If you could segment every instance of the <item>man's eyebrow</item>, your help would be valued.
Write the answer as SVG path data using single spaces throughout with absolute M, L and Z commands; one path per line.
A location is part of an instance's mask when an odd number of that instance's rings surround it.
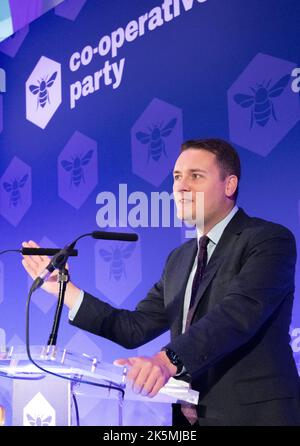
M 207 173 L 207 171 L 203 169 L 198 168 L 196 169 L 189 169 L 188 171 L 192 173 L 198 172 Z M 174 169 L 173 174 L 181 173 L 181 171 L 179 170 L 175 170 Z

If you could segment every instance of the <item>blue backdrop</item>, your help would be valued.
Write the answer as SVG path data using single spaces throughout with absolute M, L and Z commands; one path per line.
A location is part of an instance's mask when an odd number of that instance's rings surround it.
M 63 3 L 0 44 L 0 66 L 6 73 L 6 91 L 0 94 L 0 208 L 1 250 L 19 248 L 23 240 L 33 239 L 45 246 L 62 246 L 82 233 L 98 228 L 100 223 L 99 210 L 102 206 L 98 194 L 105 191 L 119 195 L 119 184 L 127 184 L 128 194 L 138 190 L 150 197 L 151 192 L 172 191 L 172 167 L 182 140 L 199 137 L 220 137 L 232 142 L 238 151 L 242 162 L 242 176 L 238 203 L 247 213 L 283 224 L 294 232 L 299 248 L 300 188 L 299 164 L 300 108 L 296 68 L 300 66 L 299 50 L 300 34 L 300 5 L 297 0 L 253 1 L 184 0 L 160 3 L 156 0 L 139 1 L 75 0 Z M 124 245 L 86 240 L 79 243 L 79 258 L 69 260 L 72 278 L 76 284 L 116 306 L 132 309 L 160 276 L 164 262 L 170 250 L 182 242 L 182 232 L 177 228 L 133 228 L 141 238 L 132 251 Z M 11 253 L 0 257 L 0 327 L 5 330 L 7 345 L 22 345 L 25 341 L 25 302 L 30 282 L 22 267 L 20 255 Z M 92 353 L 111 363 L 117 357 L 154 352 L 167 342 L 168 334 L 137 351 L 130 352 L 108 341 L 80 331 L 67 324 L 67 313 L 64 309 L 58 344 L 73 351 Z M 32 305 L 31 344 L 44 344 L 49 334 L 56 300 L 39 290 Z M 128 408 L 127 424 L 169 424 L 170 407 L 145 402 Z M 291 331 L 292 344 L 296 359 L 300 349 L 299 266 Z M 82 424 L 99 424 L 99 408 L 94 400 L 84 405 Z M 10 387 L 4 379 L 0 379 L 0 397 L 6 406 L 10 405 Z

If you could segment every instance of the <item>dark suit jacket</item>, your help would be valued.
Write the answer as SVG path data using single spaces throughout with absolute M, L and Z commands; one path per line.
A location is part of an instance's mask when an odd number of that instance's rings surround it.
M 192 324 L 185 334 L 181 334 L 183 303 L 187 281 L 196 255 L 197 244 L 194 238 L 170 253 L 161 278 L 133 311 L 116 309 L 86 293 L 82 304 L 73 322 L 76 326 L 113 341 L 127 348 L 136 348 L 151 340 L 169 329 L 171 330 L 171 342 L 167 345 L 180 357 L 191 377 L 191 386 L 200 392 L 200 405 L 204 407 L 204 417 L 213 420 L 212 424 L 235 425 L 287 425 L 300 424 L 300 401 L 299 380 L 290 345 L 289 329 L 293 305 L 296 250 L 294 237 L 289 230 L 280 225 L 247 216 L 240 208 L 224 231 L 207 266 L 197 294 L 198 305 L 195 310 Z

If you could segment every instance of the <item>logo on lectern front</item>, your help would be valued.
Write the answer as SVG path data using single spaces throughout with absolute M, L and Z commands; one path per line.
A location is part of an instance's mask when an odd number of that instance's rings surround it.
M 23 411 L 23 426 L 55 426 L 56 424 L 55 410 L 46 399 L 39 391 L 24 408 Z
M 61 64 L 44 56 L 42 56 L 32 72 L 26 82 L 26 119 L 43 129 L 47 126 L 49 122 L 60 105 L 62 101 L 61 82 Z

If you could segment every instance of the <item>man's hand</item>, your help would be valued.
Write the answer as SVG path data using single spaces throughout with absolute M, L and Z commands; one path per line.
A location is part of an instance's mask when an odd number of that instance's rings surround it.
M 35 256 L 23 255 L 22 263 L 25 269 L 34 281 L 49 264 L 50 260 L 49 256 Z M 47 292 L 51 294 L 57 295 L 58 293 L 59 287 L 57 282 L 58 272 L 56 269 L 44 283 L 43 282 L 42 288 Z M 22 246 L 28 248 L 39 248 L 38 244 L 31 240 L 31 241 L 22 243 Z
M 159 391 L 177 371 L 177 367 L 171 363 L 164 351 L 162 351 L 151 357 L 133 357 L 125 359 L 119 359 L 114 361 L 115 365 L 123 366 L 127 365 L 129 369 L 127 376 L 127 380 L 131 383 L 132 388 L 135 393 L 139 393 L 144 396 L 154 397 Z
M 48 265 L 50 261 L 50 258 L 46 256 L 33 256 L 23 255 L 22 263 L 25 269 L 34 281 Z M 73 283 L 69 282 L 67 284 L 64 304 L 70 309 L 72 309 L 77 300 L 80 293 L 80 289 L 76 287 Z M 58 295 L 59 290 L 59 286 L 57 282 L 58 275 L 58 271 L 56 269 L 43 284 L 42 287 L 45 291 L 56 296 Z M 39 248 L 39 245 L 33 241 L 23 242 L 22 247 Z M 66 266 L 68 270 L 68 265 L 66 265 Z

